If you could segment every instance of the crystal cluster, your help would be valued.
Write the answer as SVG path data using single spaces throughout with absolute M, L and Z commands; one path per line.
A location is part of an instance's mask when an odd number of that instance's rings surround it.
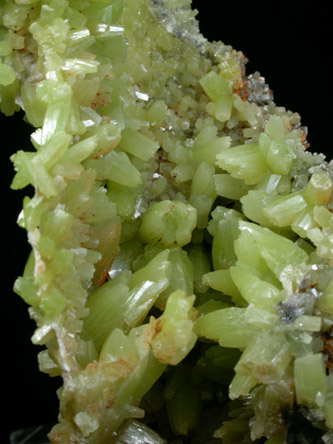
M 39 355 L 40 371 L 63 378 L 63 386 L 59 391 L 59 422 L 48 435 L 53 444 L 139 444 L 288 443 L 302 432 L 295 430 L 293 418 L 301 417 L 326 444 L 333 442 L 332 326 L 333 322 L 333 168 L 322 155 L 308 152 L 305 132 L 298 115 L 275 105 L 267 85 L 258 73 L 245 75 L 245 56 L 220 42 L 209 43 L 200 33 L 189 0 L 11 0 L 0 3 L 0 110 L 8 116 L 21 108 L 34 129 L 31 136 L 34 152 L 19 151 L 11 157 L 16 173 L 11 188 L 35 187 L 34 197 L 26 197 L 17 223 L 27 231 L 32 250 L 22 277 L 15 282 L 15 290 L 26 302 L 37 327 L 31 341 L 46 348 Z

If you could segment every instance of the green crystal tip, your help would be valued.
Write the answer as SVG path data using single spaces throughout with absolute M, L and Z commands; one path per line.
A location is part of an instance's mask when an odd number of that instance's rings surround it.
M 267 85 L 258 74 L 246 75 L 244 55 L 220 42 L 209 43 L 200 32 L 190 0 L 9 0 L 0 3 L 0 110 L 7 116 L 21 109 L 32 128 L 31 141 L 35 151 L 18 150 L 11 158 L 16 173 L 11 185 L 14 190 L 32 186 L 35 194 L 26 197 L 17 223 L 27 231 L 31 250 L 23 275 L 16 280 L 14 290 L 30 306 L 29 311 L 37 326 L 31 341 L 44 349 L 39 353 L 40 370 L 64 381 L 59 395 L 59 418 L 47 437 L 54 444 L 164 444 L 250 443 L 285 444 L 295 435 L 295 420 L 301 418 L 327 444 L 333 442 L 332 326 L 333 322 L 333 169 L 324 156 L 307 151 L 306 135 L 298 114 L 276 106 Z

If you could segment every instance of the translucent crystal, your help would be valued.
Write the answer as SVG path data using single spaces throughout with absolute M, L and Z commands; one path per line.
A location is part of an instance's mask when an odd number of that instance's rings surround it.
M 329 442 L 332 434 L 332 370 L 333 274 L 332 164 L 325 161 L 324 156 L 306 151 L 306 134 L 298 115 L 275 105 L 266 81 L 257 73 L 246 75 L 244 55 L 219 42 L 210 43 L 200 34 L 190 0 L 106 0 L 89 2 L 61 0 L 9 0 L 0 4 L 0 110 L 8 116 L 21 108 L 32 128 L 32 152 L 21 149 L 11 157 L 16 172 L 11 186 L 15 191 L 32 185 L 35 195 L 25 197 L 18 222 L 27 232 L 32 250 L 22 277 L 17 278 L 14 289 L 28 305 L 37 327 L 31 341 L 45 347 L 38 359 L 41 371 L 64 379 L 59 395 L 59 422 L 48 435 L 53 444 L 107 444 L 209 442 L 221 439 L 230 444 L 263 440 L 271 444 L 289 443 L 290 419 L 299 414 Z

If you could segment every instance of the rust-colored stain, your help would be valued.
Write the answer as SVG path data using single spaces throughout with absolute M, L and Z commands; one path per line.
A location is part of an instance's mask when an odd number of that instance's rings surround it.
M 329 369 L 332 367 L 333 363 L 333 326 L 332 326 L 324 332 L 322 333 L 321 338 L 323 342 L 323 348 L 319 351 L 323 354 L 326 368 Z

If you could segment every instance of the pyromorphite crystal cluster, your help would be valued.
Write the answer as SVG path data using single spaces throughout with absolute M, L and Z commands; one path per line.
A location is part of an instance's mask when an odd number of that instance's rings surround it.
M 7 116 L 21 108 L 34 129 L 31 136 L 34 152 L 19 151 L 11 157 L 16 173 L 11 187 L 18 190 L 32 184 L 36 192 L 32 198 L 26 197 L 17 223 L 27 231 L 32 250 L 22 277 L 15 282 L 15 290 L 30 306 L 30 314 L 38 326 L 31 341 L 46 348 L 38 355 L 41 372 L 62 376 L 59 422 L 48 435 L 53 444 L 213 443 L 236 444 L 254 442 L 272 444 L 292 443 L 293 418 L 304 417 L 324 443 L 333 443 L 332 325 L 333 321 L 333 229 L 332 166 L 320 155 L 306 151 L 307 140 L 298 115 L 276 106 L 262 77 L 245 74 L 243 54 L 222 43 L 209 43 L 200 33 L 189 0 L 9 0 L 0 2 L 0 108 Z

